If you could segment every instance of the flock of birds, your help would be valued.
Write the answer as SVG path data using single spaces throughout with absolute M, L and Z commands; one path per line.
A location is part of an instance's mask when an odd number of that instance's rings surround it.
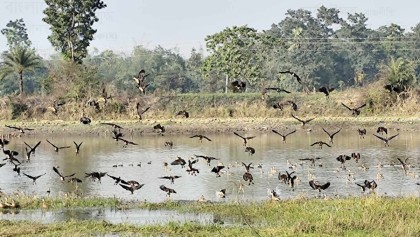
M 199 159 L 203 159 L 209 167 L 212 161 L 217 161 L 218 163 L 208 171 L 215 173 L 217 179 L 224 173 L 229 174 L 233 165 L 224 165 L 219 158 L 205 155 L 195 155 L 195 158 L 185 159 L 178 157 L 170 163 L 166 162 L 163 164 L 166 169 L 169 166 L 180 166 L 190 175 L 196 176 L 200 173 L 200 169 L 196 165 Z M 26 160 L 19 160 L 19 152 L 7 149 L 6 146 L 11 142 L 3 137 L 0 140 L 0 145 L 6 157 L 4 160 L 11 164 L 15 173 L 19 176 L 21 175 L 21 166 L 30 161 L 32 157 L 41 143 L 41 140 L 32 146 L 25 142 L 25 156 Z M 136 191 L 140 189 L 145 185 L 135 180 L 128 180 L 112 175 L 107 172 L 94 171 L 84 174 L 84 178 L 88 178 L 94 181 L 101 182 L 101 179 L 106 176 L 113 180 L 115 185 L 119 185 L 123 189 L 129 191 L 132 195 Z M 277 176 L 279 181 L 288 185 L 293 191 L 296 183 L 300 182 L 300 178 L 296 174 L 295 165 L 288 162 L 288 166 L 284 172 L 279 172 Z M 118 142 L 122 142 L 124 147 L 131 145 L 136 146 L 138 144 L 125 138 L 125 134 L 121 131 L 125 128 L 115 123 L 104 123 L 101 125 L 107 125 L 112 127 L 112 139 Z M 58 166 L 53 166 L 52 170 L 62 182 L 67 182 L 75 184 L 77 190 L 77 184 L 84 181 L 80 178 L 76 177 L 76 173 L 67 174 L 63 174 L 60 170 Z M 322 129 L 328 137 L 328 141 L 316 141 L 309 146 L 317 146 L 321 149 L 324 147 L 331 147 L 334 143 L 334 138 L 342 129 L 332 131 L 322 128 Z M 242 178 L 246 185 L 254 185 L 253 163 L 249 163 L 241 162 L 240 166 L 243 166 L 244 171 Z M 388 129 L 381 126 L 377 130 L 374 136 L 382 141 L 385 146 L 389 146 L 389 142 L 400 134 L 388 135 Z M 251 156 L 256 153 L 256 149 L 249 145 L 250 141 L 257 136 L 247 136 L 234 132 L 233 134 L 242 140 L 245 152 Z M 323 182 L 317 181 L 312 174 L 309 178 L 309 187 L 320 192 L 327 189 L 331 186 L 331 181 Z M 140 92 L 145 93 L 146 89 L 150 84 L 145 80 L 148 75 L 142 69 L 134 79 Z M 353 153 L 350 155 L 340 155 L 335 159 L 341 164 L 340 169 L 346 170 L 345 163 L 353 159 L 357 162 L 361 159 L 360 153 Z M 378 185 L 374 179 L 368 180 L 367 179 L 360 183 L 355 183 L 364 192 L 368 190 L 374 192 Z M 286 143 L 286 138 L 297 132 L 296 128 L 290 131 L 278 131 L 272 128 L 272 132 L 280 136 L 283 143 Z M 286 101 L 286 103 L 280 102 L 273 105 L 274 108 L 282 110 L 285 105 L 291 105 L 293 111 L 297 111 L 299 107 L 292 101 Z M 301 166 L 306 162 L 312 167 L 316 167 L 317 161 L 323 158 L 318 157 L 314 158 L 299 158 Z M 343 106 L 351 112 L 353 116 L 359 116 L 365 104 L 352 108 L 342 103 Z M 22 135 L 29 132 L 35 129 L 6 125 L 7 128 L 15 130 Z M 56 153 L 64 149 L 70 149 L 71 145 L 59 146 L 46 139 L 46 141 Z M 397 159 L 405 174 L 409 175 L 409 169 L 414 166 L 408 164 L 407 160 Z M 31 174 L 23 172 L 24 176 L 32 180 L 34 186 L 39 178 L 43 177 L 47 173 L 39 174 Z M 299 122 L 303 128 L 316 118 L 304 119 L 300 118 L 293 114 L 290 116 Z M 199 134 L 192 134 L 190 138 L 197 138 L 201 144 L 204 141 L 209 142 L 213 141 L 207 135 Z M 174 189 L 165 185 L 160 185 L 159 189 L 165 193 L 169 197 L 173 194 L 177 193 Z M 169 180 L 173 185 L 175 180 L 181 178 L 183 175 L 166 175 L 157 178 Z M 158 134 L 164 136 L 166 129 L 162 124 L 157 124 L 152 127 Z M 140 120 L 145 112 L 151 107 L 143 108 L 137 103 L 137 108 Z M 75 155 L 79 155 L 83 142 L 74 142 Z M 279 200 L 279 196 L 276 190 L 271 189 L 269 193 L 270 197 L 274 200 Z M 264 88 L 263 95 L 271 90 L 288 93 L 291 92 L 278 88 Z M 318 90 L 324 93 L 327 97 L 334 88 L 323 87 Z M 223 198 L 226 196 L 226 188 L 222 188 L 216 192 L 218 197 Z M 175 114 L 189 119 L 190 114 L 185 110 L 182 110 Z M 366 129 L 359 128 L 357 131 L 362 140 L 367 134 Z M 279 73 L 288 73 L 297 79 L 298 83 L 301 83 L 299 76 L 295 73 L 289 70 Z M 92 120 L 84 116 L 79 120 L 83 124 L 90 124 Z M 166 141 L 163 145 L 171 149 L 174 145 L 174 141 Z M 238 190 L 243 190 L 243 185 L 241 181 Z M 242 87 L 246 86 L 238 82 L 237 86 Z M 2 207 L 7 207 L 5 203 L 0 203 Z M 4 166 L 8 163 L 1 163 L 0 167 Z M 261 163 L 256 168 L 262 168 Z M 322 163 L 317 165 L 322 168 Z M 205 200 L 204 196 L 199 200 Z

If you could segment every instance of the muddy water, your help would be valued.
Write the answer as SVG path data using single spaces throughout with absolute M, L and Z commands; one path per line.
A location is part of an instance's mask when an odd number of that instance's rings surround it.
M 419 196 L 420 187 L 417 185 L 419 172 L 420 136 L 413 132 L 403 132 L 389 143 L 390 147 L 384 147 L 384 143 L 372 135 L 373 130 L 363 139 L 359 138 L 357 131 L 344 129 L 335 136 L 332 147 L 309 146 L 314 142 L 321 140 L 328 142 L 328 136 L 320 129 L 315 128 L 309 133 L 298 127 L 298 131 L 287 138 L 287 143 L 281 142 L 281 137 L 269 131 L 263 134 L 241 133 L 248 136 L 257 135 L 248 144 L 256 149 L 254 156 L 246 153 L 241 139 L 233 134 L 217 135 L 209 135 L 212 141 L 194 139 L 185 134 L 160 136 L 132 136 L 126 135 L 126 139 L 131 140 L 138 144 L 125 147 L 107 135 L 78 137 L 54 136 L 35 137 L 27 134 L 19 138 L 13 138 L 7 148 L 19 152 L 18 159 L 24 161 L 24 141 L 32 146 L 39 141 L 43 141 L 30 162 L 22 162 L 20 177 L 13 170 L 13 165 L 8 163 L 0 169 L 0 187 L 3 192 L 10 193 L 17 191 L 43 196 L 49 188 L 51 195 L 58 196 L 76 189 L 74 185 L 60 180 L 58 175 L 51 168 L 58 165 L 62 175 L 73 174 L 84 181 L 77 186 L 77 192 L 91 196 L 116 197 L 128 200 L 146 200 L 150 202 L 162 202 L 167 198 L 165 193 L 159 189 L 160 184 L 175 189 L 177 193 L 170 196 L 174 200 L 197 200 L 202 196 L 212 201 L 235 200 L 244 201 L 263 200 L 268 198 L 267 190 L 275 189 L 279 193 L 281 198 L 292 198 L 302 194 L 311 197 L 318 197 L 318 192 L 311 189 L 307 180 L 314 178 L 322 183 L 327 181 L 331 182 L 331 187 L 323 192 L 327 195 L 354 196 L 364 195 L 355 183 L 362 183 L 365 179 L 374 180 L 378 183 L 377 193 L 381 195 L 396 196 Z M 217 157 L 226 167 L 219 178 L 209 170 L 218 163 L 213 161 L 209 167 L 203 160 L 193 165 L 201 172 L 195 176 L 190 175 L 180 166 L 169 166 L 165 169 L 164 162 L 170 163 L 179 156 L 187 160 L 195 155 L 204 155 Z M 145 185 L 133 194 L 117 185 L 107 176 L 103 177 L 101 183 L 85 178 L 85 172 L 106 172 L 111 175 L 127 180 L 135 180 Z M 278 174 L 287 171 L 294 171 L 297 177 L 297 186 L 292 190 L 287 184 L 279 183 Z M 335 158 L 342 154 L 349 155 L 353 152 L 360 152 L 361 158 L 357 164 L 354 160 L 346 161 L 344 170 Z M 249 185 L 241 178 L 245 171 L 241 163 L 253 163 L 254 168 L 251 172 L 254 178 L 254 184 Z M 314 167 L 298 159 L 321 157 Z M 397 159 L 407 160 L 410 167 L 406 176 Z M 34 175 L 47 174 L 37 180 L 36 186 L 23 173 Z M 46 139 L 59 146 L 72 146 L 56 153 Z M 170 175 L 180 175 L 173 185 L 167 180 L 158 178 Z M 220 200 L 215 193 L 221 189 L 227 189 L 226 199 Z M 73 142 L 83 142 L 80 153 L 76 156 Z M 174 145 L 172 149 L 164 146 L 165 141 L 173 141 Z M 377 167 L 380 162 L 384 167 Z

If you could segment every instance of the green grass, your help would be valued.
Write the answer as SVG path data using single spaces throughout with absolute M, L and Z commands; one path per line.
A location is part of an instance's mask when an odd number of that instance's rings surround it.
M 374 195 L 366 197 L 326 200 L 320 199 L 295 199 L 276 202 L 232 203 L 165 202 L 161 203 L 149 203 L 133 204 L 129 208 L 144 208 L 153 210 L 168 209 L 183 212 L 206 213 L 212 213 L 217 224 L 207 225 L 201 225 L 194 223 L 172 223 L 161 225 L 145 226 L 122 224 L 112 224 L 102 221 L 71 221 L 64 223 L 43 224 L 23 221 L 0 221 L 0 236 L 15 236 L 19 235 L 34 236 L 87 236 L 117 233 L 123 236 L 129 235 L 150 236 L 420 236 L 420 198 L 400 198 L 378 197 Z M 233 222 L 233 225 L 222 225 L 227 221 Z M 81 202 L 77 205 L 86 205 Z M 32 228 L 27 228 L 29 224 Z

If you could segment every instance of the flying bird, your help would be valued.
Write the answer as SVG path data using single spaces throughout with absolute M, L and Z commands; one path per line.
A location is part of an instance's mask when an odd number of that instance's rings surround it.
M 167 193 L 167 197 L 170 197 L 171 193 L 175 193 L 177 192 L 173 189 L 167 187 L 163 185 L 160 185 L 160 189 L 165 192 Z
M 375 134 L 373 134 L 373 135 L 384 142 L 385 147 L 390 145 L 388 143 L 388 142 L 399 135 L 400 134 L 397 134 L 387 138 L 382 137 Z
M 313 118 L 305 120 L 299 118 L 292 114 L 292 117 L 297 120 L 301 123 L 302 127 L 305 127 L 306 124 L 315 119 L 316 118 Z
M 333 139 L 336 134 L 340 132 L 342 128 L 338 129 L 336 132 L 332 133 L 328 132 L 326 129 L 322 128 L 325 133 L 329 136 L 329 141 L 332 145 L 333 143 Z
M 33 180 L 33 184 L 35 185 L 36 184 L 36 180 L 41 177 L 45 175 L 46 173 L 36 176 L 32 176 L 25 173 L 22 174 L 29 178 Z
M 197 138 L 195 137 L 199 138 L 199 141 L 202 142 L 204 138 L 205 139 L 209 141 L 213 141 L 211 139 L 206 136 L 202 135 L 194 135 L 188 138 Z
M 327 98 L 329 98 L 329 96 L 330 92 L 334 91 L 334 88 L 324 87 L 324 86 L 320 88 L 319 87 L 318 91 L 324 93 Z
M 283 143 L 286 143 L 286 137 L 296 132 L 296 129 L 288 133 L 284 134 L 284 135 L 277 131 L 273 129 L 272 132 L 273 132 L 281 136 L 282 138 Z
M 293 76 L 295 79 L 296 77 L 296 79 L 299 84 L 303 84 L 302 83 L 301 79 L 295 72 L 288 70 L 284 71 L 281 71 L 278 73 L 283 74 L 289 74 Z
M 206 160 L 206 161 L 208 165 L 209 166 L 210 166 L 210 162 L 213 160 L 219 160 L 218 158 L 202 155 L 194 155 L 198 158 L 201 158 L 205 160 Z
M 158 177 L 161 179 L 167 179 L 171 181 L 171 184 L 174 184 L 174 180 L 182 177 L 180 176 L 174 175 L 176 176 L 168 176 Z
M 80 142 L 79 144 L 74 141 L 72 142 L 74 143 L 76 150 L 75 148 L 76 155 L 78 155 L 80 150 L 80 148 L 83 142 Z
M 216 177 L 221 177 L 220 172 L 221 170 L 225 168 L 225 166 L 219 165 L 217 166 L 212 168 L 211 172 L 212 172 L 216 173 Z
M 256 137 L 257 136 L 251 136 L 245 137 L 235 132 L 234 133 L 235 135 L 243 139 L 244 143 L 244 147 L 245 145 L 246 147 L 248 140 L 250 140 Z
M 317 145 L 321 148 L 319 149 L 322 149 L 322 146 L 325 145 L 329 147 L 331 147 L 331 145 L 329 145 L 329 144 L 322 141 L 318 141 L 310 145 L 311 146 Z
M 58 169 L 58 167 L 53 167 L 53 171 L 59 175 L 61 180 L 61 181 L 65 181 L 65 178 L 71 177 L 75 175 L 77 173 L 75 173 L 68 175 L 65 176 L 60 173 Z
M 382 135 L 385 133 L 386 135 L 388 131 L 388 129 L 382 126 L 380 126 L 379 128 L 378 126 L 376 133 L 378 133 Z
M 366 106 L 366 104 L 361 105 L 355 108 L 351 108 L 346 105 L 343 103 L 341 103 L 344 107 L 351 111 L 353 116 L 357 116 L 360 115 L 360 111 L 361 113 L 360 109 Z
M 136 110 L 139 117 L 139 120 L 142 120 L 143 118 L 143 114 L 149 110 L 150 108 L 150 106 L 145 108 L 146 109 L 142 109 L 142 107 L 139 102 L 138 104 L 137 102 L 136 106 Z
M 321 182 L 312 180 L 308 182 L 310 183 L 309 184 L 312 189 L 317 190 L 320 192 L 322 191 L 320 190 L 324 190 L 326 189 L 330 186 L 330 182 L 328 182 L 324 184 L 320 184 L 320 183 Z
M 55 152 L 57 152 L 61 149 L 71 148 L 69 147 L 71 146 L 65 146 L 59 147 L 50 142 L 47 138 L 46 140 L 50 145 L 54 147 Z
M 31 131 L 35 129 L 30 128 L 25 128 L 13 126 L 7 125 L 4 126 L 6 127 L 17 130 L 22 133 L 25 133 L 25 131 Z

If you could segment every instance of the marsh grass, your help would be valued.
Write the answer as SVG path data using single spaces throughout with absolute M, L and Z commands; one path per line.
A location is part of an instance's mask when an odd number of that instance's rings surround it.
M 397 198 L 372 196 L 366 197 L 323 200 L 325 199 L 309 199 L 301 198 L 289 200 L 244 203 L 224 202 L 223 203 L 172 201 L 160 203 L 143 203 L 131 204 L 129 208 L 140 208 L 154 210 L 175 210 L 180 212 L 205 213 L 213 214 L 214 224 L 202 225 L 192 222 L 182 223 L 172 222 L 167 224 L 150 226 L 139 226 L 124 224 L 112 224 L 102 221 L 77 221 L 73 220 L 65 223 L 44 224 L 21 221 L 12 222 L 8 221 L 0 221 L 0 236 L 32 235 L 53 236 L 86 236 L 118 233 L 122 235 L 157 236 L 270 236 L 420 236 L 420 199 L 415 197 Z M 73 206 L 121 205 L 121 203 L 93 200 L 74 201 L 72 205 L 64 205 L 56 199 L 57 207 Z M 39 208 L 38 203 L 26 207 Z M 232 223 L 228 225 L 223 225 L 226 221 Z M 31 228 L 26 227 L 31 224 Z

